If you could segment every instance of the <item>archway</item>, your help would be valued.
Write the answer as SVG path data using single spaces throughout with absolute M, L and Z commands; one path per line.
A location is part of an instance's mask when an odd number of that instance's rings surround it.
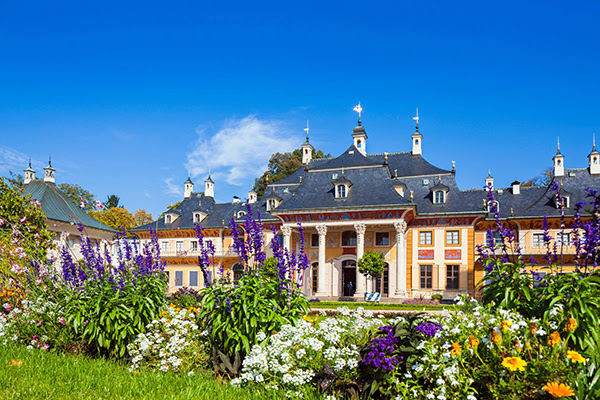
M 353 296 L 356 290 L 356 260 L 349 259 L 342 261 L 342 295 L 348 297 Z

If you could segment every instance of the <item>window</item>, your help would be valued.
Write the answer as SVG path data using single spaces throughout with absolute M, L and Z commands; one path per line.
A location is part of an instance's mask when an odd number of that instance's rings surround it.
M 201 222 L 201 214 L 199 213 L 194 213 L 194 222 L 197 223 Z
M 344 185 L 337 185 L 337 198 L 345 198 L 346 196 L 346 186 Z
M 375 292 L 379 292 L 382 296 L 387 295 L 389 295 L 389 267 L 386 263 L 384 270 L 383 275 L 378 278 L 374 281 L 375 285 Z M 383 283 L 383 288 L 382 286 Z
M 375 240 L 376 246 L 389 246 L 390 243 L 389 238 L 389 232 L 376 232 L 375 236 Z
M 420 288 L 423 289 L 431 289 L 432 287 L 432 265 L 421 265 L 420 268 Z
M 345 247 L 354 247 L 357 245 L 356 232 L 354 231 L 346 231 L 342 233 L 342 246 Z
M 209 287 L 212 283 L 213 279 L 212 278 L 212 271 L 206 271 L 206 275 L 203 274 L 204 278 L 204 285 L 205 287 Z
M 419 234 L 419 244 L 421 245 L 425 245 L 429 246 L 433 244 L 433 232 L 431 231 L 420 231 Z
M 558 208 L 569 208 L 570 202 L 570 196 L 560 196 L 557 194 L 555 200 L 557 209 Z
M 318 247 L 319 245 L 319 235 L 317 234 L 311 234 L 311 247 Z
M 445 192 L 441 190 L 439 190 L 434 192 L 434 204 L 440 204 L 445 203 Z
M 176 241 L 176 252 L 180 253 L 184 251 L 184 242 L 182 241 Z
M 194 252 L 198 251 L 198 241 L 193 240 L 191 241 L 190 242 L 190 251 Z
M 189 271 L 189 282 L 188 286 L 195 287 L 199 286 L 198 285 L 198 271 Z
M 446 268 L 446 290 L 458 290 L 459 288 L 459 265 L 447 265 Z
M 182 271 L 175 271 L 175 285 L 176 287 L 180 287 L 183 286 L 183 280 L 184 272 Z
M 167 241 L 162 241 L 160 244 L 160 251 L 163 252 L 168 252 L 169 250 L 169 242 Z
M 490 212 L 499 212 L 499 205 L 498 201 L 494 201 L 496 200 L 492 201 L 489 201 L 487 204 L 487 211 Z
M 269 199 L 267 203 L 268 207 L 268 210 L 274 209 L 277 205 L 277 203 L 275 199 Z
M 571 244 L 571 237 L 570 233 L 558 233 L 556 237 L 556 242 L 557 246 L 562 246 L 562 245 L 566 246 L 570 246 Z
M 493 241 L 494 246 L 503 246 L 504 242 L 500 232 L 493 232 L 493 239 L 490 236 L 490 232 L 486 232 L 486 245 L 488 245 L 491 243 L 492 239 Z
M 458 230 L 449 230 L 451 231 L 446 231 L 446 244 L 449 245 L 459 245 L 460 243 L 459 235 L 460 231 Z
M 542 233 L 534 233 L 532 237 L 532 247 L 540 248 L 541 247 L 545 247 L 544 234 Z
M 166 215 L 165 218 L 165 222 L 167 223 L 171 223 L 172 221 L 172 216 L 170 215 Z
M 233 276 L 234 282 L 240 279 L 242 276 L 244 272 L 244 268 L 243 267 L 240 263 L 235 263 L 232 268 L 233 272 Z

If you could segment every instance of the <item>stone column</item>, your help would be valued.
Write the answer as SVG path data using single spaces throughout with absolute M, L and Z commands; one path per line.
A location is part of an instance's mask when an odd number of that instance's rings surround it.
M 283 247 L 289 252 L 291 252 L 291 241 L 292 227 L 290 226 L 282 226 L 281 230 L 283 235 Z M 296 278 L 294 276 L 290 276 L 291 271 L 288 270 L 287 275 L 287 279 L 292 279 Z
M 364 253 L 364 237 L 366 226 L 364 223 L 358 223 L 354 224 L 357 235 L 357 244 L 356 253 L 357 261 L 363 257 Z M 366 290 L 366 280 L 365 276 L 358 271 L 358 265 L 356 268 L 356 286 L 355 297 L 364 298 Z
M 394 277 L 396 286 L 395 293 L 395 297 L 406 297 L 407 277 L 406 252 L 407 248 L 406 238 L 407 226 L 406 221 L 394 222 L 394 226 L 396 230 L 396 269 Z M 392 281 L 392 277 L 390 273 L 390 282 Z M 392 293 L 391 286 L 390 288 L 390 293 Z
M 326 265 L 325 261 L 326 257 L 326 241 L 327 225 L 317 225 L 316 228 L 319 235 L 318 272 L 318 284 L 316 296 L 319 297 L 326 297 L 330 296 L 330 285 L 329 283 L 330 279 L 329 275 L 330 271 L 328 271 Z

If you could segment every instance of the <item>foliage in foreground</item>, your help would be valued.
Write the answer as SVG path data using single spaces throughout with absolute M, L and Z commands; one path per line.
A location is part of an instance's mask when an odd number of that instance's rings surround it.
M 0 346 L 0 365 L 2 369 L 2 379 L 0 379 L 0 398 L 8 400 L 43 400 L 47 399 L 76 400 L 116 399 L 125 400 L 201 399 L 208 400 L 222 399 L 267 400 L 282 398 L 277 392 L 269 392 L 261 388 L 241 389 L 230 386 L 226 381 L 218 380 L 209 374 L 201 371 L 192 375 L 171 373 L 130 372 L 126 365 L 107 359 L 93 359 L 82 356 L 73 356 L 68 354 L 26 349 L 24 345 L 10 344 L 6 346 Z

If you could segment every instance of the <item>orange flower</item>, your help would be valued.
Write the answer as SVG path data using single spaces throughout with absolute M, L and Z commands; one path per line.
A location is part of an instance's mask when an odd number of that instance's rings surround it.
M 495 331 L 493 331 L 492 334 L 491 341 L 496 344 L 500 344 L 502 342 L 502 338 L 500 334 L 499 334 Z
M 571 317 L 567 322 L 565 326 L 565 330 L 572 332 L 574 332 L 576 329 L 578 325 L 577 321 L 573 318 Z
M 500 330 L 504 333 L 506 333 L 509 329 L 513 322 L 504 320 L 504 321 L 501 322 L 500 326 Z
M 587 360 L 578 353 L 579 352 L 568 350 L 567 353 L 567 357 L 574 363 L 578 362 L 579 363 L 585 363 L 586 361 Z
M 460 355 L 462 350 L 461 346 L 457 343 L 453 343 L 452 345 L 451 356 Z
M 515 370 L 525 371 L 525 367 L 527 364 L 527 362 L 523 360 L 519 357 L 507 357 L 502 360 L 502 365 L 511 371 L 517 371 Z
M 559 333 L 555 331 L 556 332 L 551 333 L 549 338 L 548 341 L 548 345 L 554 347 L 561 343 L 561 338 Z
M 468 340 L 468 345 L 474 348 L 475 349 L 479 345 L 480 341 L 473 335 L 469 335 Z
M 21 359 L 11 359 L 10 363 L 6 366 L 11 367 L 20 367 L 24 364 L 23 363 Z
M 548 393 L 555 398 L 560 398 L 573 396 L 575 394 L 571 388 L 568 385 L 557 382 L 548 383 L 543 386 L 543 391 L 544 390 Z

